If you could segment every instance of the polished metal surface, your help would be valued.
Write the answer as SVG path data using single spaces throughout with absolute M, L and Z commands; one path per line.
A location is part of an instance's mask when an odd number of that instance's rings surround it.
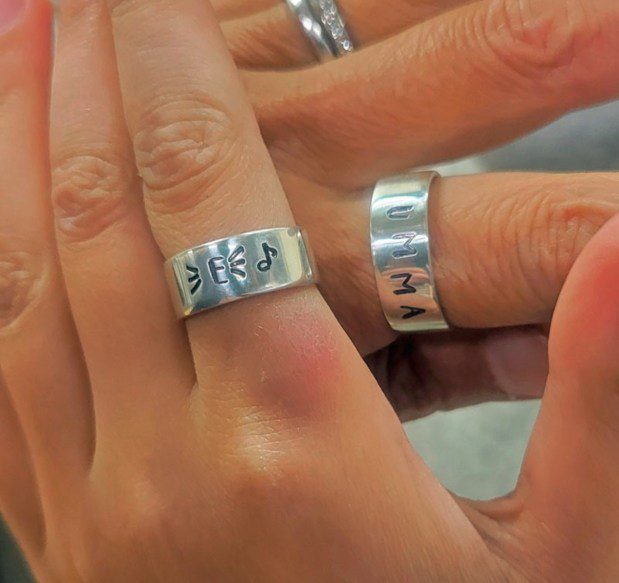
M 187 250 L 166 261 L 166 275 L 170 284 L 175 308 L 179 317 L 187 317 L 218 306 L 251 296 L 293 287 L 316 284 L 317 275 L 302 230 L 298 227 L 260 230 L 214 241 Z
M 303 32 L 311 44 L 317 59 L 321 62 L 329 60 L 336 56 L 327 36 L 327 33 L 319 19 L 315 17 L 311 9 L 307 0 L 285 0 L 288 7 L 298 20 Z
M 336 57 L 342 56 L 353 51 L 354 47 L 343 18 L 337 7 L 335 0 L 308 0 L 312 11 L 322 24 L 327 34 Z
M 439 175 L 435 172 L 414 172 L 384 179 L 378 182 L 374 190 L 371 206 L 371 246 L 379 295 L 387 321 L 394 330 L 401 332 L 417 332 L 443 330 L 448 328 L 439 304 L 431 267 L 430 238 L 428 230 L 428 202 L 431 183 Z
M 334 0 L 285 0 L 287 5 L 299 22 L 302 29 L 312 46 L 318 61 L 325 61 L 335 57 L 342 56 L 354 50 L 353 44 L 343 19 Z

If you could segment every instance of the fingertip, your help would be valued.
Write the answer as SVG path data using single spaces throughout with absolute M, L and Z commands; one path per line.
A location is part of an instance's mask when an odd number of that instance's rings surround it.
M 21 4 L 15 0 L 9 0 L 10 7 L 4 5 L 5 0 L 0 0 L 0 5 L 5 12 L 0 22 L 0 158 L 4 163 L 0 180 L 0 190 L 6 198 L 10 192 L 28 192 L 32 189 L 38 189 L 46 176 L 33 158 L 23 152 L 40 154 L 43 162 L 47 154 L 47 119 L 49 83 L 51 68 L 51 28 L 52 10 L 48 0 L 22 0 Z M 3 217 L 0 212 L 0 230 L 9 228 L 9 223 L 14 224 L 16 219 L 12 216 Z M 18 206 L 22 202 L 14 201 Z
M 41 75 L 50 67 L 52 7 L 48 0 L 0 0 L 0 69 L 3 73 L 0 77 L 0 90 L 6 88 L 7 84 L 14 83 L 16 79 L 22 79 L 32 74 Z
M 544 552 L 551 562 L 560 558 L 559 568 L 565 568 L 565 557 L 575 548 L 585 548 L 587 544 L 578 534 L 596 532 L 595 543 L 590 550 L 598 555 L 593 560 L 602 562 L 612 555 L 608 551 L 615 543 L 616 536 L 610 525 L 618 523 L 617 504 L 617 464 L 619 448 L 619 407 L 617 403 L 619 369 L 619 214 L 609 221 L 593 238 L 580 255 L 569 275 L 557 305 L 549 340 L 550 373 L 541 411 L 529 446 L 518 488 L 527 510 L 518 518 L 518 530 L 529 534 L 533 552 Z M 568 565 L 570 576 L 559 576 L 559 581 L 569 579 L 580 565 Z
M 53 12 L 53 6 L 49 0 L 3 0 L 0 3 L 0 38 L 9 37 L 11 32 L 26 29 L 31 33 L 30 26 L 48 25 L 51 21 Z
M 23 13 L 25 8 L 25 0 L 4 0 L 0 5 L 0 34 L 1 34 L 11 29 Z
M 549 347 L 551 377 L 594 378 L 601 380 L 619 375 L 619 214 L 605 224 L 583 251 L 571 271 L 562 291 L 556 308 L 551 331 Z
M 508 396 L 515 399 L 528 398 L 538 398 L 542 395 L 548 373 L 548 361 L 547 356 L 548 342 L 547 335 L 537 330 L 526 328 L 521 329 L 517 328 L 504 331 L 499 330 L 489 335 L 481 344 L 492 375 L 499 389 Z

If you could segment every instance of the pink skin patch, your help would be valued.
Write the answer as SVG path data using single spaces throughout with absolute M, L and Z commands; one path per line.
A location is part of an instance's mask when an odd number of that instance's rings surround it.
M 613 383 L 618 371 L 617 358 L 619 342 L 619 311 L 617 301 L 619 294 L 619 217 L 614 217 L 602 228 L 585 248 L 570 273 L 561 295 L 555 312 L 550 342 L 550 359 L 553 376 L 563 378 L 567 384 L 575 378 L 586 378 L 589 386 L 594 378 L 598 384 Z
M 265 394 L 262 395 L 262 402 L 271 401 L 270 405 L 286 411 L 288 416 L 298 418 L 308 418 L 325 413 L 324 408 L 330 409 L 337 400 L 337 388 L 347 377 L 341 366 L 341 348 L 331 328 L 332 324 L 325 316 L 317 315 L 314 308 L 306 313 L 295 312 L 295 318 L 289 320 L 289 324 L 268 334 L 270 350 L 283 356 L 273 363 L 271 355 L 267 360 L 268 366 L 262 363 Z M 303 306 L 305 302 L 296 298 L 297 304 Z
M 25 0 L 0 0 L 0 33 L 5 32 L 11 28 L 18 18 L 23 13 L 25 6 Z
M 317 295 L 290 290 L 279 295 L 277 307 L 269 304 L 269 298 L 253 301 L 253 308 L 243 320 L 243 337 L 256 348 L 248 351 L 246 346 L 232 351 L 238 353 L 234 358 L 233 366 L 238 362 L 237 376 L 242 369 L 247 385 L 251 389 L 244 394 L 246 404 L 256 408 L 269 416 L 285 418 L 296 424 L 333 414 L 341 397 L 340 391 L 351 382 L 350 375 L 342 361 L 345 343 L 343 335 L 339 335 L 334 321 L 321 304 Z

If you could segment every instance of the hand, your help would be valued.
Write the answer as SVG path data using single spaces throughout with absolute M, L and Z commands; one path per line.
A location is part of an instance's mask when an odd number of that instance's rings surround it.
M 273 0 L 270 11 L 253 13 L 256 3 L 245 0 L 219 0 L 223 28 L 237 62 L 250 70 L 244 76 L 265 138 L 280 168 L 318 183 L 347 190 L 367 187 L 379 177 L 408 168 L 464 156 L 508 141 L 571 110 L 614 98 L 619 90 L 618 64 L 619 8 L 613 0 L 578 1 L 532 0 L 524 4 L 515 0 L 450 1 L 386 0 L 353 0 L 338 0 L 361 49 L 344 58 L 318 66 L 290 70 L 264 60 L 261 49 L 267 43 L 278 56 L 295 40 L 306 48 L 305 60 L 284 65 L 314 63 L 297 23 L 288 13 L 283 1 Z M 377 38 L 365 39 L 363 31 L 397 15 L 399 19 Z M 250 15 L 228 21 L 232 5 Z M 426 20 L 419 15 L 423 6 L 436 17 Z M 389 36 L 399 27 L 401 34 Z M 268 18 L 275 11 L 279 18 Z
M 239 66 L 250 69 L 285 68 L 304 66 L 315 64 L 316 58 L 310 44 L 300 32 L 298 23 L 282 0 L 214 0 L 213 7 L 221 22 L 232 52 Z M 469 0 L 337 0 L 337 6 L 354 38 L 356 47 L 366 46 L 377 43 L 455 8 L 470 4 Z
M 237 63 L 248 70 L 244 78 L 296 219 L 307 228 L 320 265 L 322 293 L 359 350 L 372 355 L 368 361 L 403 418 L 489 398 L 541 395 L 546 374 L 545 341 L 539 329 L 443 335 L 437 338 L 400 339 L 395 345 L 378 300 L 368 242 L 369 187 L 384 174 L 462 156 L 505 142 L 568 111 L 619 95 L 619 6 L 612 0 L 590 2 L 543 0 L 523 3 L 512 0 L 459 1 L 337 0 L 361 51 L 334 62 L 299 70 L 288 69 L 315 63 L 310 48 L 282 0 L 218 0 L 214 5 Z M 588 240 L 618 210 L 617 175 L 496 174 L 445 179 L 435 186 L 430 216 L 436 281 L 444 311 L 452 325 L 467 328 L 547 325 L 570 267 Z M 462 362 L 469 363 L 472 373 L 462 380 Z
M 48 198 L 47 97 L 50 15 L 43 0 L 31 0 L 0 37 L 0 151 L 0 262 L 2 402 L 0 409 L 0 505 L 40 581 L 482 581 L 487 580 L 610 581 L 617 575 L 619 412 L 615 404 L 619 337 L 619 221 L 611 221 L 591 242 L 570 275 L 555 314 L 551 338 L 548 389 L 517 491 L 510 498 L 481 505 L 453 499 L 434 479 L 406 442 L 397 417 L 315 289 L 289 290 L 229 305 L 179 324 L 173 316 L 162 274 L 162 257 L 219 236 L 273 224 L 291 224 L 291 215 L 211 11 L 203 0 L 115 0 L 109 4 L 66 0 L 60 21 L 52 103 L 52 198 Z

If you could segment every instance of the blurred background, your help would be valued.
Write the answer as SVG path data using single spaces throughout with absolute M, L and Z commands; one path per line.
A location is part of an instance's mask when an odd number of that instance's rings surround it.
M 410 440 L 445 486 L 456 494 L 477 499 L 487 499 L 507 493 L 514 487 L 527 442 L 539 408 L 539 402 L 490 403 L 446 413 L 437 413 L 427 418 L 408 423 L 405 428 Z M 446 165 L 438 168 L 444 175 L 465 174 L 498 170 L 572 171 L 619 170 L 619 101 L 596 108 L 572 114 L 545 128 L 519 141 L 484 155 Z M 30 581 L 27 570 L 6 529 L 0 523 L 0 583 L 25 583 Z

